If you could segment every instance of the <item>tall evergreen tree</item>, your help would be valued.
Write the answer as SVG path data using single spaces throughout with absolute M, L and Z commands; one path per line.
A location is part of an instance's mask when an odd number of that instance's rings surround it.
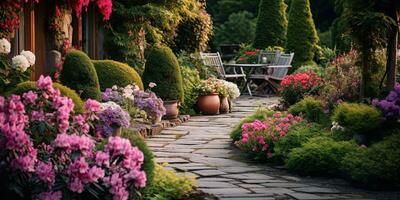
M 315 26 L 312 16 L 309 0 L 292 0 L 289 15 L 289 19 L 287 37 L 286 47 L 286 51 L 295 53 L 293 65 L 291 69 L 292 72 L 298 67 L 303 64 L 308 63 L 313 61 L 314 56 L 319 40 Z
M 284 46 L 286 39 L 286 34 L 288 23 L 286 16 L 286 5 L 283 0 L 261 0 L 259 7 L 259 13 L 257 21 L 256 33 L 253 45 L 256 49 L 257 48 L 263 49 L 270 46 Z

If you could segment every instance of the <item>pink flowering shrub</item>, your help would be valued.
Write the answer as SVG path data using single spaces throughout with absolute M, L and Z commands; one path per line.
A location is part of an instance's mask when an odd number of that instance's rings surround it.
M 268 118 L 264 121 L 256 120 L 250 123 L 246 123 L 242 125 L 242 135 L 241 140 L 236 141 L 235 144 L 236 146 L 251 157 L 257 160 L 263 160 L 272 158 L 274 153 L 274 143 L 278 141 L 281 138 L 286 136 L 290 127 L 295 124 L 303 120 L 299 117 L 295 117 L 290 114 L 286 115 L 286 116 L 279 112 L 276 112 L 273 116 Z
M 85 105 L 86 110 L 84 114 L 74 115 L 73 110 L 74 105 L 71 99 L 60 96 L 60 92 L 53 88 L 51 78 L 42 76 L 37 82 L 38 91 L 30 91 L 20 96 L 13 95 L 7 98 L 0 97 L 0 180 L 2 194 L 6 191 L 14 191 L 16 198 L 50 199 L 54 200 L 61 199 L 78 199 L 83 198 L 96 199 L 100 198 L 111 199 L 128 199 L 130 194 L 135 194 L 136 190 L 146 186 L 146 173 L 141 169 L 144 159 L 143 153 L 136 147 L 132 146 L 129 140 L 118 137 L 111 137 L 101 143 L 97 141 L 90 135 L 92 123 L 98 119 L 97 115 L 101 109 L 100 103 L 93 100 L 88 100 Z

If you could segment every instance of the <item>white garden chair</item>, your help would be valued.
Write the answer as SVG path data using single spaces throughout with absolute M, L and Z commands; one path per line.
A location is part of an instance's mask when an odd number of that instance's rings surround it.
M 232 68 L 232 73 L 227 74 L 227 71 L 224 66 L 220 55 L 218 51 L 217 53 L 200 53 L 200 55 L 204 65 L 214 67 L 218 68 L 217 69 L 218 74 L 218 78 L 225 79 L 243 79 L 244 83 L 246 83 L 247 82 L 246 75 L 242 67 L 229 67 Z M 248 86 L 247 86 L 247 89 L 251 95 L 250 87 Z M 236 68 L 240 70 L 238 73 Z
M 268 83 L 274 91 L 276 93 L 279 87 L 279 83 L 284 77 L 287 74 L 292 62 L 294 57 L 294 53 L 286 54 L 279 54 L 279 52 L 276 56 L 272 65 L 269 65 L 267 70 L 264 70 L 264 73 L 258 73 L 260 74 L 254 73 L 249 76 L 250 81 L 251 80 L 264 80 L 268 82 Z M 270 54 L 266 54 L 270 56 L 272 55 Z

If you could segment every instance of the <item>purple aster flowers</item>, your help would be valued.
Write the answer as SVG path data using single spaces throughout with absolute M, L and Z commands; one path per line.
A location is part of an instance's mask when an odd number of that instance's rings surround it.
M 384 116 L 386 120 L 396 120 L 400 119 L 400 84 L 396 84 L 395 88 L 390 92 L 386 98 L 382 100 L 374 99 L 372 102 L 373 105 L 379 108 L 383 111 L 383 116 Z

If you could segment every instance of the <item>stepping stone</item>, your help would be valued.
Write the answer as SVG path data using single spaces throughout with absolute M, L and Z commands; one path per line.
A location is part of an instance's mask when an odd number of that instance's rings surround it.
M 316 193 L 325 194 L 323 193 L 330 194 L 337 194 L 341 193 L 337 190 L 328 188 L 312 187 L 304 187 L 300 188 L 294 188 L 293 190 L 298 192 L 311 193 Z
M 212 188 L 214 189 L 206 188 L 201 188 L 204 192 L 216 195 L 220 195 L 222 196 L 226 195 L 239 194 L 246 194 L 251 192 L 249 190 L 237 187 L 233 187 L 235 188 Z
M 158 163 L 187 163 L 190 162 L 186 160 L 181 158 L 155 158 L 155 161 Z
M 243 173 L 241 174 L 234 174 L 224 175 L 224 177 L 232 178 L 242 180 L 240 179 L 255 180 L 260 180 L 273 179 L 273 177 L 262 174 L 254 173 Z
M 200 181 L 206 181 L 210 182 L 214 181 L 219 182 L 229 182 L 233 180 L 231 179 L 226 178 L 214 177 L 201 177 L 197 180 Z
M 217 182 L 205 181 L 199 180 L 198 183 L 198 187 L 201 188 L 231 188 L 236 187 L 236 186 L 230 183 L 224 182 Z
M 263 186 L 268 187 L 276 187 L 293 188 L 299 188 L 308 187 L 308 185 L 297 183 L 285 182 L 281 183 L 277 182 L 279 183 L 266 183 L 262 184 Z
M 163 143 L 151 142 L 147 142 L 147 146 L 150 147 L 162 147 L 166 145 L 167 145 L 167 143 Z
M 273 195 L 275 194 L 282 195 L 290 193 L 293 193 L 293 191 L 285 188 L 251 188 L 250 190 L 258 194 L 273 194 Z
M 248 189 L 255 188 L 263 188 L 265 187 L 259 184 L 238 184 L 240 187 Z
M 189 134 L 189 132 L 188 131 L 180 130 L 170 130 L 166 129 L 162 131 L 161 134 L 168 135 L 176 135 L 180 136 Z
M 321 196 L 313 194 L 304 193 L 300 193 L 292 192 L 294 193 L 289 193 L 288 195 L 298 200 L 318 200 L 335 199 L 339 199 L 339 198 L 332 196 Z
M 261 171 L 261 169 L 256 167 L 223 167 L 219 169 L 221 170 L 228 173 L 242 173 L 246 172 Z
M 227 173 L 217 170 L 196 170 L 198 171 L 193 171 L 193 173 L 195 173 L 203 177 L 215 176 L 220 175 L 226 174 Z

